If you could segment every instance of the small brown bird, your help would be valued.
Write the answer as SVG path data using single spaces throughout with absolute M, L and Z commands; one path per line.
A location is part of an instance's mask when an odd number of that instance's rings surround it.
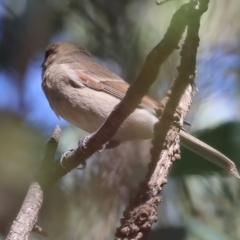
M 67 42 L 58 42 L 49 45 L 46 49 L 44 62 L 42 66 L 42 87 L 51 107 L 55 113 L 74 125 L 90 133 L 96 131 L 106 119 L 113 109 L 116 104 L 124 97 L 129 86 L 125 81 L 105 67 L 94 61 L 88 51 L 83 47 L 73 43 Z M 148 139 L 153 137 L 153 126 L 158 120 L 154 110 L 158 103 L 145 95 L 138 107 L 123 123 L 113 138 L 114 141 L 120 142 L 137 139 Z M 238 178 L 240 177 L 234 163 L 229 159 L 218 151 L 182 130 L 180 132 L 182 145 L 219 166 L 229 171 Z

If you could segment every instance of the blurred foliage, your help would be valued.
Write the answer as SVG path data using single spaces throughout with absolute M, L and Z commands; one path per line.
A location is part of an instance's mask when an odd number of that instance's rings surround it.
M 44 145 L 58 121 L 50 111 L 41 91 L 40 80 L 40 65 L 43 59 L 43 52 L 49 42 L 61 40 L 77 42 L 88 48 L 96 60 L 106 65 L 129 82 L 133 82 L 147 54 L 160 40 L 166 31 L 173 13 L 186 1 L 180 0 L 170 1 L 158 7 L 154 1 L 114 0 L 0 0 L 0 137 L 0 194 L 1 198 L 0 217 L 0 233 L 2 237 L 6 235 L 24 197 L 28 186 L 39 166 L 44 150 Z M 46 194 L 44 205 L 38 222 L 49 234 L 51 239 L 112 239 L 116 227 L 129 198 L 134 194 L 139 183 L 146 173 L 149 156 L 150 141 L 125 143 L 114 149 L 94 154 L 83 171 L 74 170 L 65 177 Z M 240 1 L 211 0 L 208 12 L 203 16 L 200 35 L 201 39 L 198 57 L 198 72 L 196 83 L 200 91 L 196 95 L 189 117 L 193 130 L 199 130 L 197 136 L 230 157 L 239 165 L 240 127 L 239 83 L 240 61 L 239 20 Z M 183 149 L 181 161 L 173 166 L 172 175 L 163 192 L 164 201 L 159 208 L 159 220 L 148 239 L 239 239 L 239 193 L 238 180 L 226 174 L 212 164 Z M 177 72 L 176 67 L 179 61 L 177 50 L 166 62 L 159 73 L 159 77 L 150 90 L 150 95 L 157 99 L 161 98 L 166 92 Z M 58 154 L 75 146 L 79 138 L 86 133 L 77 130 L 73 127 L 61 122 L 63 131 Z M 31 239 L 41 239 L 34 232 Z
M 20 206 L 27 189 L 39 165 L 41 157 L 43 153 L 43 137 L 39 130 L 24 125 L 24 119 L 16 115 L 4 112 L 0 112 L 0 130 L 1 134 L 0 143 L 0 194 L 1 198 L 0 217 L 0 229 L 1 233 L 7 233 L 8 229 Z

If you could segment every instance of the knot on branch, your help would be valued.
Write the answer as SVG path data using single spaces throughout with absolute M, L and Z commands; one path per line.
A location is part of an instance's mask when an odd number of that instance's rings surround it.
M 165 116 L 168 120 L 160 124 L 160 120 L 163 115 L 163 112 L 166 106 L 166 103 L 171 95 L 171 93 L 169 90 L 168 95 L 168 96 L 163 99 L 156 110 L 156 114 L 159 119 L 159 123 L 158 121 L 154 126 L 154 138 L 152 142 L 153 143 L 153 147 L 151 150 L 151 154 L 153 160 L 155 155 L 157 160 L 158 159 L 160 150 L 169 150 L 168 153 L 171 158 L 172 158 L 172 162 L 173 162 L 180 159 L 180 154 L 179 145 L 177 144 L 175 148 L 170 148 L 174 142 L 178 143 L 179 137 L 176 137 L 175 131 L 176 132 L 180 131 L 182 124 L 183 118 L 181 118 L 182 108 L 178 106 L 176 111 L 175 112 L 174 108 L 166 108 L 168 109 L 167 113 L 165 110 Z M 170 123 L 171 121 L 171 125 L 170 129 L 173 131 L 169 131 L 168 135 L 166 138 L 162 135 L 162 131 L 169 128 L 169 121 Z M 174 114 L 171 113 L 174 112 Z
M 117 231 L 116 236 L 118 240 L 122 239 L 126 239 L 139 240 L 143 239 L 146 235 L 151 229 L 153 223 L 157 221 L 157 204 L 161 201 L 160 197 L 157 196 L 145 204 L 135 208 L 132 210 L 129 209 L 131 208 L 127 208 L 124 213 L 124 218 L 121 219 L 121 224 L 122 226 L 117 229 Z M 127 221 L 125 220 L 128 219 Z

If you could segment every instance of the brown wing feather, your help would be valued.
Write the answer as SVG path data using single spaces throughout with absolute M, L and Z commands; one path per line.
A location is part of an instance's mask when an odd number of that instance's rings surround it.
M 97 91 L 102 91 L 111 95 L 121 100 L 125 95 L 130 85 L 117 75 L 108 69 L 101 65 L 96 62 L 90 61 L 85 61 L 83 65 L 82 70 L 78 70 L 76 69 L 79 76 L 84 84 L 90 88 L 91 88 Z M 158 106 L 157 102 L 150 98 L 146 96 L 142 99 L 141 103 L 152 109 L 154 109 Z M 92 70 L 94 69 L 95 71 Z

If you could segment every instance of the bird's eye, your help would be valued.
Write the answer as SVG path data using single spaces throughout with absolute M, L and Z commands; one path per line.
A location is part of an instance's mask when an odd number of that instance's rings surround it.
M 47 59 L 50 55 L 54 53 L 52 49 L 48 49 L 50 50 L 46 50 L 45 55 L 45 59 Z

